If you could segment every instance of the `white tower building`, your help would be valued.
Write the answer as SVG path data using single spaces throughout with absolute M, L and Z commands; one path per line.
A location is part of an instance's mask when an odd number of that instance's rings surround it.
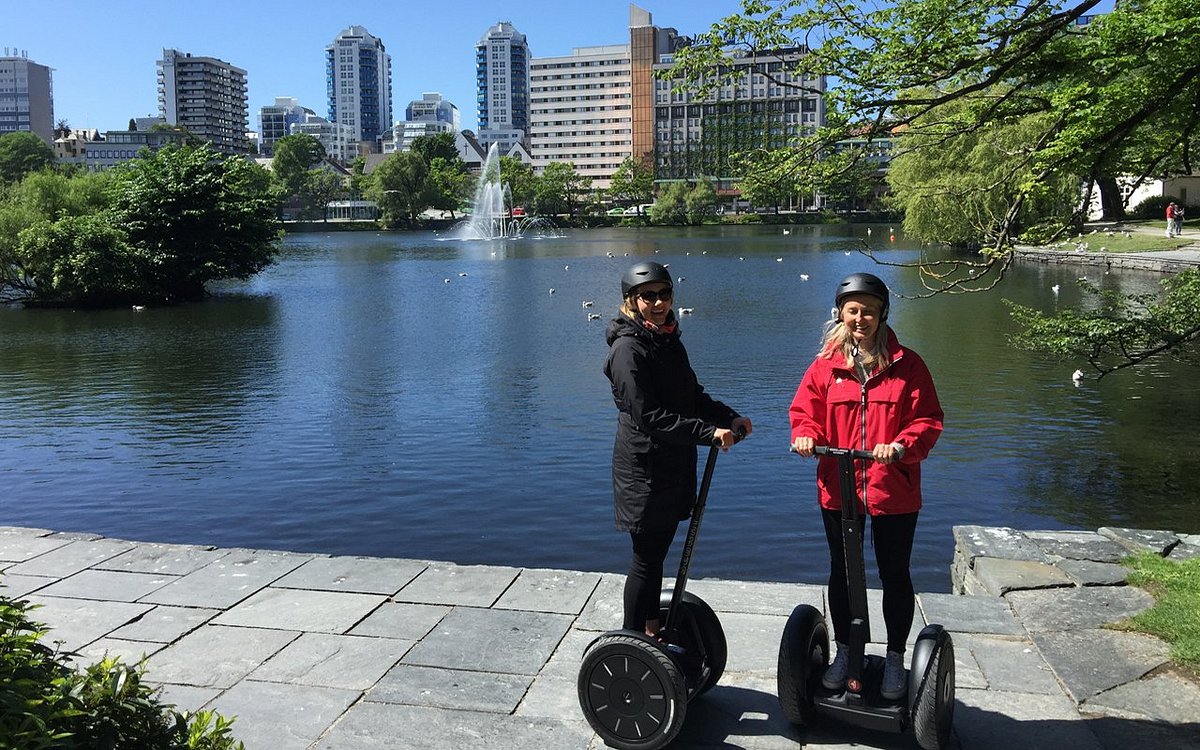
M 365 27 L 355 25 L 341 32 L 326 49 L 327 90 L 330 122 L 352 126 L 358 134 L 359 140 L 371 145 L 372 150 L 377 151 L 381 135 L 392 124 L 391 58 L 385 49 L 383 42 L 369 33 Z

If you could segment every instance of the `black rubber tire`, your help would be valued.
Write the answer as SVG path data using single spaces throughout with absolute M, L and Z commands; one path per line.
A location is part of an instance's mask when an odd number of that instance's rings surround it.
M 676 629 L 678 637 L 682 639 L 680 645 L 689 650 L 697 650 L 694 633 L 698 634 L 701 649 L 705 657 L 708 675 L 702 684 L 695 686 L 695 692 L 690 696 L 692 699 L 706 692 L 716 685 L 723 673 L 727 662 L 728 649 L 725 635 L 718 617 L 705 600 L 685 590 L 681 600 L 680 620 Z M 662 622 L 665 622 L 672 595 L 672 591 L 664 591 L 660 602 Z
M 819 610 L 809 605 L 802 604 L 795 607 L 788 619 L 781 639 L 777 668 L 777 690 L 779 701 L 785 717 L 794 725 L 803 726 L 811 721 L 813 714 L 813 700 L 829 659 L 829 642 L 827 626 Z
M 953 643 L 949 633 L 938 627 L 923 675 L 917 686 L 911 709 L 913 732 L 918 745 L 925 750 L 944 750 L 950 746 L 955 698 L 955 660 Z M 914 674 L 917 666 L 914 659 Z
M 630 635 L 602 635 L 587 649 L 582 662 L 577 685 L 580 706 L 587 721 L 606 744 L 619 750 L 655 750 L 669 744 L 681 730 L 686 713 L 687 700 L 684 680 L 673 660 L 657 645 Z

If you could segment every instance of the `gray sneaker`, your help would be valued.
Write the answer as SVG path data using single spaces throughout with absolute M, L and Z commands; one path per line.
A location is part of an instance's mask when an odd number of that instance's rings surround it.
M 888 700 L 895 700 L 900 698 L 906 693 L 907 685 L 907 677 L 902 654 L 889 650 L 886 655 L 880 693 L 882 697 Z
M 847 680 L 849 650 L 847 644 L 835 643 L 837 651 L 835 658 L 826 670 L 822 678 L 822 684 L 826 689 L 835 690 L 843 688 Z

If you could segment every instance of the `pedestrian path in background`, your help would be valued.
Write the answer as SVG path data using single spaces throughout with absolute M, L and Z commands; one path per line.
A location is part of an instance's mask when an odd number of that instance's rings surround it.
M 603 573 L 457 564 L 424 560 L 339 557 L 281 551 L 160 544 L 27 528 L 0 528 L 0 594 L 41 605 L 34 615 L 85 664 L 110 653 L 133 662 L 145 656 L 147 680 L 162 687 L 164 699 L 186 709 L 209 708 L 238 717 L 233 731 L 249 750 L 486 749 L 539 748 L 597 750 L 603 746 L 579 713 L 576 674 L 587 643 L 621 622 L 623 576 Z M 957 693 L 954 745 L 966 749 L 1200 747 L 1200 687 L 1168 672 L 1153 676 L 1145 693 L 1108 710 L 1091 694 L 1081 714 L 1079 696 L 1093 688 L 1087 676 L 1095 659 L 1125 647 L 1116 641 L 1100 652 L 1092 634 L 1077 641 L 1042 639 L 1047 621 L 1074 611 L 1060 595 L 1023 602 L 992 595 L 921 594 L 910 641 L 927 621 L 940 623 L 955 635 Z M 805 584 L 696 580 L 688 586 L 717 612 L 726 634 L 730 655 L 719 685 L 691 705 L 676 748 L 912 748 L 911 738 L 874 734 L 828 721 L 799 730 L 784 720 L 774 692 L 777 648 L 787 617 L 797 603 L 824 607 L 824 587 Z M 882 623 L 881 592 L 869 591 L 872 619 Z M 1159 659 L 1163 645 L 1146 644 L 1146 652 Z M 1138 601 L 1121 599 L 1121 612 Z

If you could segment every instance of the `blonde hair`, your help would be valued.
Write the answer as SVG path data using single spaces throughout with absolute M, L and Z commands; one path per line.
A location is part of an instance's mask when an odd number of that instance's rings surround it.
M 854 351 L 856 345 L 850 330 L 841 320 L 840 308 L 836 317 L 825 324 L 821 345 L 818 356 L 822 358 L 833 359 L 836 354 L 840 354 L 847 369 L 853 370 L 855 366 Z M 860 347 L 859 352 L 864 369 L 869 372 L 874 372 L 886 367 L 890 364 L 887 348 L 888 334 L 889 329 L 885 321 L 880 321 L 871 344 L 872 352 Z

